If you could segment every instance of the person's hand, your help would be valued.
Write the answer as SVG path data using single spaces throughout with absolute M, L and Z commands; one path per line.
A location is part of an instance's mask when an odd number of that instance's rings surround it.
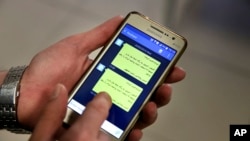
M 67 93 L 66 89 L 63 85 L 59 84 L 54 91 L 50 96 L 50 98 L 42 112 L 41 117 L 40 117 L 36 126 L 31 136 L 29 141 L 53 141 L 57 140 L 64 141 L 111 141 L 108 135 L 100 131 L 100 127 L 103 122 L 108 116 L 109 110 L 112 104 L 110 96 L 108 94 L 102 93 L 99 94 L 87 105 L 83 115 L 78 118 L 76 122 L 73 123 L 69 129 L 65 131 L 63 135 L 59 137 L 56 136 L 57 130 L 61 128 L 63 118 L 64 118 L 66 110 L 67 98 Z
M 171 98 L 172 90 L 171 86 L 170 84 L 178 82 L 184 79 L 186 74 L 184 70 L 182 68 L 178 67 L 174 67 L 174 68 L 167 78 L 166 79 L 164 83 L 160 86 L 159 87 L 156 92 L 153 96 L 151 100 L 145 106 L 142 111 L 139 119 L 128 136 L 129 137 L 127 137 L 129 141 L 137 141 L 141 139 L 142 135 L 142 129 L 143 129 L 149 126 L 155 122 L 157 118 L 157 109 L 164 106 L 168 104 Z
M 103 46 L 111 37 L 123 19 L 122 17 L 118 16 L 87 32 L 74 35 L 64 39 L 39 53 L 34 57 L 28 67 L 25 71 L 21 83 L 21 89 L 17 107 L 18 119 L 21 124 L 30 129 L 33 129 L 37 122 L 45 105 L 50 98 L 52 92 L 55 86 L 60 83 L 64 85 L 69 92 L 75 84 L 93 61 L 88 56 L 91 52 L 98 48 Z M 134 140 L 138 140 L 141 138 L 142 134 L 141 130 L 150 125 L 157 119 L 157 108 L 165 105 L 169 102 L 171 94 L 171 87 L 166 83 L 171 83 L 179 81 L 183 79 L 186 73 L 181 69 L 176 66 L 165 82 L 167 82 L 160 86 L 155 94 L 153 99 L 144 108 L 140 118 L 130 134 L 128 139 Z
M 97 27 L 87 32 L 74 35 L 66 38 L 62 40 L 48 48 L 40 52 L 33 58 L 28 67 L 25 71 L 21 81 L 20 96 L 18 100 L 18 105 L 17 109 L 18 119 L 21 124 L 30 129 L 34 128 L 36 123 L 39 118 L 41 111 L 49 99 L 52 91 L 56 85 L 60 83 L 64 85 L 69 92 L 92 62 L 89 58 L 89 54 L 93 51 L 103 46 L 112 36 L 123 19 L 120 15 L 111 19 Z

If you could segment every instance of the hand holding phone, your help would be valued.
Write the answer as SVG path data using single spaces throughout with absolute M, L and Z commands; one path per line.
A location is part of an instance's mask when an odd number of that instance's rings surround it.
M 140 112 L 151 96 L 167 76 L 174 66 L 177 61 L 185 50 L 187 43 L 185 39 L 179 35 L 160 25 L 146 17 L 136 12 L 131 12 L 126 18 L 114 36 L 110 41 L 103 49 L 87 72 L 83 76 L 79 82 L 73 90 L 68 102 L 67 114 L 64 120 L 65 125 L 71 125 L 84 111 L 88 102 L 92 100 L 99 92 L 105 91 L 111 96 L 113 105 L 110 110 L 108 118 L 104 122 L 101 127 L 101 130 L 111 136 L 116 141 L 124 140 L 131 129 L 137 120 Z

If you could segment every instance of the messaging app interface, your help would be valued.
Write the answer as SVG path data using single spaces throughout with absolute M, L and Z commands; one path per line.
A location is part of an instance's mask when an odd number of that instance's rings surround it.
M 146 34 L 134 27 L 128 24 L 126 24 L 111 46 L 101 60 L 97 64 L 86 80 L 79 89 L 75 95 L 68 104 L 68 107 L 80 114 L 82 114 L 88 102 L 94 98 L 94 96 L 103 91 L 107 92 L 112 97 L 113 106 L 111 107 L 109 116 L 102 125 L 102 129 L 116 137 L 119 138 L 145 100 L 159 78 L 176 54 L 176 50 L 175 50 Z

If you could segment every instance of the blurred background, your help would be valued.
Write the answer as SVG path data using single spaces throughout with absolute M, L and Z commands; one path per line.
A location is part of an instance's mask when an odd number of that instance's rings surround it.
M 52 0 L 24 0 L 20 1 L 0 0 L 0 70 L 8 69 L 12 66 L 27 64 L 36 53 L 40 51 L 61 39 L 72 34 L 82 32 L 90 29 L 110 18 L 116 15 L 125 15 L 131 11 L 138 11 L 167 26 L 187 38 L 189 42 L 187 50 L 177 65 L 182 67 L 187 71 L 187 76 L 185 80 L 179 83 L 173 85 L 173 93 L 171 102 L 167 106 L 160 109 L 158 119 L 155 124 L 144 130 L 144 134 L 143 141 L 229 141 L 229 124 L 250 124 L 250 33 L 250 2 L 246 0 L 151 0 L 128 0 L 124 1 L 118 0 Z M 5 131 L 0 131 L 0 141 L 26 141 L 30 136 L 12 134 Z

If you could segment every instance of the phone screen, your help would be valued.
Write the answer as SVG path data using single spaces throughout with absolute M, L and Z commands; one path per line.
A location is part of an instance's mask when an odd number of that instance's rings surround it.
M 95 67 L 79 88 L 73 97 L 69 100 L 68 107 L 77 113 L 82 114 L 88 102 L 92 100 L 95 95 L 103 91 L 107 92 L 111 96 L 113 104 L 108 117 L 102 125 L 102 129 L 117 138 L 120 138 L 149 94 L 155 86 L 155 83 L 159 81 L 160 78 L 169 64 L 175 56 L 177 51 L 169 46 L 144 33 L 140 30 L 127 23 L 123 27 L 120 32 L 106 52 L 96 64 Z

